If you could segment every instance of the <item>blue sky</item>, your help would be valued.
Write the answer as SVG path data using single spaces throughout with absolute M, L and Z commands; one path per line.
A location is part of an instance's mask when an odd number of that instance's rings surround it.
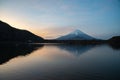
M 88 34 L 97 38 L 106 39 L 111 38 L 109 37 L 120 35 L 120 0 L 0 0 L 0 20 L 4 21 L 17 28 L 24 29 L 26 29 L 33 32 L 34 33 L 45 38 L 55 38 L 62 35 L 66 34 L 74 30 L 78 29 Z

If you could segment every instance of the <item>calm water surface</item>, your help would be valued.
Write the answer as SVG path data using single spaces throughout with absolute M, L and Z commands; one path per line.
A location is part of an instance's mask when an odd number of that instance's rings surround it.
M 10 57 L 9 59 L 8 54 L 7 57 L 3 57 L 7 55 L 2 55 L 2 57 L 0 57 L 4 59 L 0 59 L 2 61 L 0 65 L 0 80 L 120 80 L 120 50 L 118 49 L 114 49 L 109 46 L 105 45 L 91 45 L 87 46 L 75 45 L 67 45 L 58 44 L 54 45 L 45 45 L 41 47 L 35 48 L 37 49 L 30 48 L 30 50 L 26 48 L 22 49 L 22 51 L 18 49 L 18 50 L 19 51 L 14 51 L 14 49 L 17 50 L 15 47 L 13 50 L 0 49 L 2 50 L 2 52 L 0 52 L 0 54 L 6 54 L 4 53 L 11 54 L 20 53 L 20 51 L 22 55 L 12 55 L 11 59 Z M 28 53 L 23 56 L 22 52 L 23 53 Z

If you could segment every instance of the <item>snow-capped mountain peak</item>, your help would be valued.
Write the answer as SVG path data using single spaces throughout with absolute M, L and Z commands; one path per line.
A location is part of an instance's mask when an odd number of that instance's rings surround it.
M 77 30 L 74 31 L 66 35 L 62 36 L 56 39 L 61 40 L 89 40 L 96 39 L 92 37 L 87 34 L 86 34 L 83 32 L 77 29 Z
M 83 32 L 77 29 L 78 30 L 76 30 L 69 34 L 76 34 L 74 35 L 85 34 Z

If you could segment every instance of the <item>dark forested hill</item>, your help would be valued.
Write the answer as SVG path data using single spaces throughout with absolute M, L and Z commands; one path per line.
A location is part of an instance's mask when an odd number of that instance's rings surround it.
M 120 49 L 120 36 L 115 36 L 111 38 L 108 40 L 108 43 L 112 46 L 117 49 Z
M 14 28 L 9 25 L 8 24 L 1 21 L 0 22 L 0 41 L 3 42 L 42 42 L 43 40 L 44 39 L 26 30 L 22 30 Z

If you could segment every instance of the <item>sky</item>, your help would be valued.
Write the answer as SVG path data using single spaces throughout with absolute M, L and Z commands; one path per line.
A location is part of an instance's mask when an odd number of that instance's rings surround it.
M 9 24 L 14 27 L 21 29 L 25 29 L 30 31 L 37 35 L 42 37 L 46 39 L 51 39 L 56 38 L 65 34 L 67 34 L 77 29 L 78 29 L 96 38 L 105 39 L 111 38 L 112 36 L 116 36 L 120 35 L 120 0 L 0 0 L 0 20 L 5 22 Z

